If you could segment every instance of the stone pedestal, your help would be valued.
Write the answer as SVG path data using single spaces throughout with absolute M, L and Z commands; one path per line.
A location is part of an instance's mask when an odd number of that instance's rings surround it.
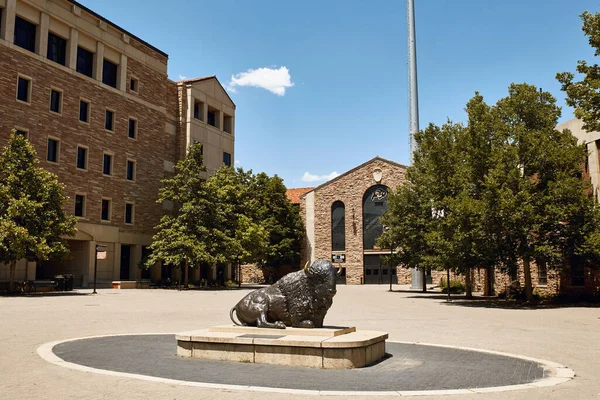
M 274 329 L 226 325 L 195 331 L 176 334 L 178 356 L 186 357 L 252 363 L 258 363 L 331 369 L 345 369 L 366 367 L 382 359 L 385 355 L 385 341 L 388 337 L 388 333 L 373 331 L 358 331 L 353 327 L 331 327 L 311 329 L 298 328 Z

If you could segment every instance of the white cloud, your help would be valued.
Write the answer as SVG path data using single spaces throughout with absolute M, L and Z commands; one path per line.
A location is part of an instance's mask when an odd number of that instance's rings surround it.
M 315 175 L 308 172 L 305 172 L 301 179 L 301 181 L 306 182 L 311 182 L 328 181 L 340 175 L 340 174 L 335 171 L 331 173 L 326 175 Z
M 239 160 L 235 160 L 234 164 L 235 162 L 235 164 L 239 164 L 242 162 Z
M 286 89 L 294 86 L 289 71 L 284 65 L 279 68 L 266 68 L 250 69 L 232 76 L 227 88 L 230 91 L 235 93 L 238 86 L 242 87 L 246 86 L 262 88 L 267 90 L 279 96 L 284 96 Z
M 179 77 L 180 80 L 185 80 L 188 78 L 185 76 L 180 74 Z

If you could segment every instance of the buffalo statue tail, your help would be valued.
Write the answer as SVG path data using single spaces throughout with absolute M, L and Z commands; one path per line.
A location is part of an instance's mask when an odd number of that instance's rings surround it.
M 230 311 L 230 318 L 233 323 L 238 326 L 243 326 L 245 325 L 239 322 L 234 319 L 233 313 L 236 312 L 237 315 L 237 310 L 235 305 Z

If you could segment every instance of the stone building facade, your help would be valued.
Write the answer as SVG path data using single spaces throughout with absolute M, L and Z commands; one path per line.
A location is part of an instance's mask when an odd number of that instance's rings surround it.
M 87 287 L 92 280 L 96 244 L 106 245 L 107 258 L 98 261 L 97 281 L 102 285 L 121 279 L 160 278 L 164 273 L 159 265 L 151 271 L 143 271 L 138 267 L 160 217 L 172 204 L 155 204 L 162 178 L 172 174 L 174 164 L 185 155 L 187 146 L 196 142 L 203 142 L 209 171 L 213 171 L 225 162 L 233 166 L 235 105 L 214 76 L 179 82 L 168 80 L 168 55 L 75 1 L 67 0 L 0 0 L 0 144 L 5 146 L 13 129 L 27 137 L 37 151 L 41 166 L 54 173 L 65 186 L 69 199 L 65 210 L 78 216 L 77 235 L 69 240 L 71 258 L 65 261 L 51 260 L 38 264 L 20 261 L 17 268 L 17 280 L 44 279 L 60 273 L 72 273 L 76 286 Z M 0 282 L 8 279 L 8 267 L 0 265 Z M 194 106 L 188 99 L 196 99 L 204 105 L 194 115 Z

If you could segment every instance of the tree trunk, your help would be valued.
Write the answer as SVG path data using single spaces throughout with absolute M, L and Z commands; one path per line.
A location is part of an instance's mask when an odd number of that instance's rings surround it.
M 424 266 L 422 269 L 422 281 L 423 286 L 422 288 L 422 292 L 427 292 L 427 272 L 426 274 L 427 270 Z
M 531 276 L 530 259 L 529 255 L 527 255 L 523 257 L 523 265 L 525 284 L 525 293 L 527 302 L 532 302 L 533 300 L 533 292 Z
M 10 262 L 10 269 L 9 288 L 9 293 L 13 293 L 15 289 L 15 279 L 16 261 L 14 260 Z
M 188 260 L 185 261 L 184 282 L 184 288 L 188 288 L 189 271 L 189 267 Z
M 472 284 L 471 269 L 467 269 L 467 271 L 465 275 L 465 294 L 467 299 L 471 299 L 473 298 L 472 289 Z
M 450 268 L 447 268 L 447 301 L 451 301 L 450 288 Z

